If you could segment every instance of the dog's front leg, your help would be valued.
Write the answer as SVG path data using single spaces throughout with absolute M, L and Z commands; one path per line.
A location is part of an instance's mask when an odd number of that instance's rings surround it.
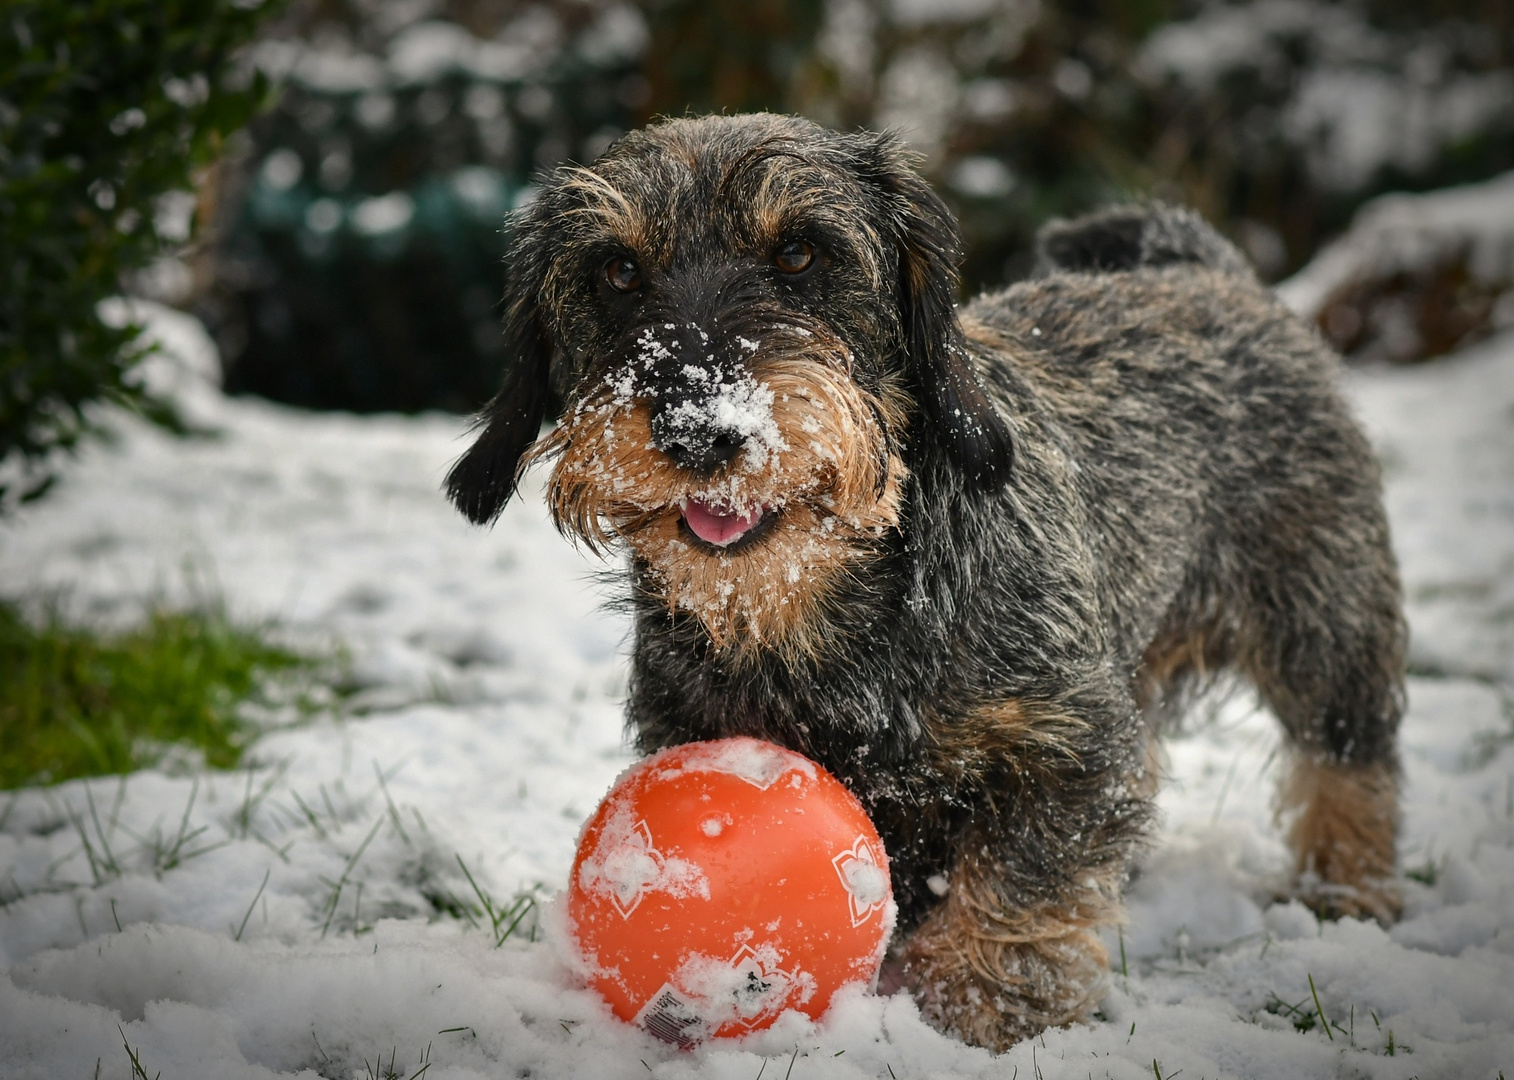
M 1001 1050 L 1044 1029 L 1084 1019 L 1097 1004 L 1107 975 L 1108 958 L 1098 930 L 1121 919 L 1120 892 L 1149 813 L 1151 791 L 1143 775 L 1145 734 L 1121 688 L 1093 679 L 1074 690 L 1042 699 L 1009 698 L 970 710 L 929 715 L 928 781 L 911 792 L 920 808 L 952 806 L 955 825 L 934 834 L 929 814 L 903 815 L 918 831 L 896 830 L 899 851 L 938 851 L 947 873 L 926 882 L 940 899 L 921 914 L 911 933 L 895 945 L 884 979 L 884 990 L 905 987 L 913 994 L 927 1022 L 968 1042 Z
M 948 882 L 946 897 L 898 949 L 894 978 L 913 994 L 925 1019 L 940 1030 L 999 1052 L 1047 1027 L 1061 1026 L 1085 1018 L 1098 1003 L 1107 974 L 1108 958 L 1097 929 L 1119 919 L 1118 882 L 1109 874 L 1089 876 L 1054 898 L 1017 906 L 1004 895 L 1003 868 L 990 856 L 991 847 L 978 838 L 968 843 Z

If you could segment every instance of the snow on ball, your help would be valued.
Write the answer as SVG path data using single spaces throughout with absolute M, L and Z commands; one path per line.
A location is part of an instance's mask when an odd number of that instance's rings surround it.
M 844 985 L 875 983 L 895 914 L 885 849 L 865 810 L 838 780 L 804 756 L 750 737 L 681 745 L 655 754 L 624 774 L 585 826 L 570 878 L 567 908 L 568 928 L 586 979 L 604 995 L 616 1015 L 682 1047 L 709 1036 L 737 1036 L 769 1026 L 788 1008 L 818 1019 Z

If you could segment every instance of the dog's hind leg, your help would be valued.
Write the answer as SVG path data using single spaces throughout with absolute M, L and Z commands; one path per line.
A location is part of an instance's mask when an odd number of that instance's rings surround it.
M 1289 742 L 1288 769 L 1279 791 L 1279 815 L 1296 856 L 1301 898 L 1327 916 L 1370 916 L 1386 923 L 1396 918 L 1400 907 L 1395 872 L 1399 771 L 1396 737 L 1402 706 L 1406 632 L 1400 611 L 1398 578 L 1377 493 L 1359 481 L 1354 491 L 1337 488 L 1328 500 L 1312 500 L 1316 514 L 1300 501 L 1286 509 L 1287 519 L 1252 534 L 1268 538 L 1253 564 L 1245 597 L 1240 662 L 1282 722 Z

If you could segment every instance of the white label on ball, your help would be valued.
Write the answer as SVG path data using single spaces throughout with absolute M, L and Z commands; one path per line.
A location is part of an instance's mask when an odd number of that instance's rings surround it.
M 706 1026 L 692 1006 L 671 984 L 665 983 L 651 998 L 635 1019 L 635 1023 L 656 1037 L 687 1050 L 705 1035 Z

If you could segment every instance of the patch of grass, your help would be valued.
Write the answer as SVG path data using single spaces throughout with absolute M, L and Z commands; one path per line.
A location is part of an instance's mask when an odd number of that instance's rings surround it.
M 458 854 L 457 862 L 483 907 L 483 913 L 490 921 L 496 947 L 500 947 L 520 928 L 528 915 L 536 915 L 525 928 L 531 942 L 535 943 L 539 930 L 540 914 L 538 901 L 533 890 L 518 892 L 509 905 L 501 905 L 476 881 Z M 462 905 L 463 915 L 473 921 L 472 913 L 468 909 L 469 905 Z
M 1305 1033 L 1314 1029 L 1318 1021 L 1317 1013 L 1303 1008 L 1308 999 L 1303 999 L 1290 1005 L 1274 992 L 1269 991 L 1271 999 L 1265 1007 L 1265 1011 L 1275 1015 L 1287 1017 L 1298 1032 Z
M 99 775 L 122 774 L 160 762 L 178 746 L 198 751 L 211 768 L 235 768 L 256 729 L 238 711 L 242 703 L 265 701 L 265 692 L 277 677 L 313 671 L 316 661 L 270 643 L 255 629 L 237 626 L 217 610 L 152 613 L 140 628 L 114 634 L 66 625 L 54 615 L 33 626 L 11 605 L 0 602 L 0 789 Z
M 1440 867 L 1434 859 L 1427 859 L 1422 865 L 1405 869 L 1404 873 L 1405 877 L 1430 887 L 1434 887 L 1439 879 Z
M 428 1071 L 432 1063 L 429 1058 L 431 1047 L 429 1042 L 421 1057 L 419 1068 L 413 1073 L 406 1074 L 405 1068 L 396 1069 L 397 1055 L 397 1047 L 391 1048 L 391 1058 L 388 1066 L 384 1065 L 381 1052 L 374 1065 L 370 1065 L 365 1057 L 363 1061 L 367 1080 L 418 1080 Z
M 118 1023 L 118 1031 L 121 1035 L 125 1049 L 131 1064 L 131 1074 L 132 1080 L 149 1080 L 145 1069 L 141 1062 L 137 1052 L 130 1046 L 124 1034 L 124 1030 Z M 160 1071 L 150 1080 L 161 1080 L 161 1071 Z M 98 1076 L 98 1063 L 96 1072 Z

